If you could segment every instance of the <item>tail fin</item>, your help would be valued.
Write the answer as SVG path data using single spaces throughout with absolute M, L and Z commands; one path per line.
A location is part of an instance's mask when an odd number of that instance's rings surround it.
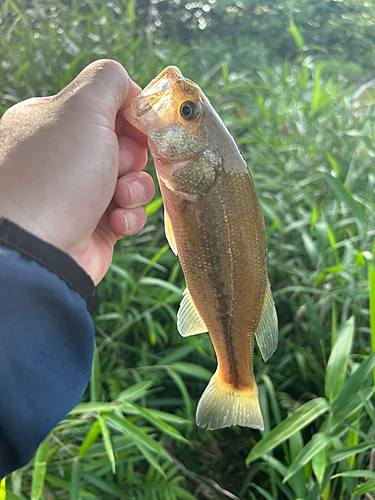
M 201 398 L 198 404 L 196 418 L 197 425 L 211 429 L 221 428 L 233 425 L 239 425 L 263 430 L 264 426 L 259 402 L 257 386 L 254 381 L 254 386 L 250 388 L 240 389 L 236 389 L 221 381 L 217 371 L 212 377 Z

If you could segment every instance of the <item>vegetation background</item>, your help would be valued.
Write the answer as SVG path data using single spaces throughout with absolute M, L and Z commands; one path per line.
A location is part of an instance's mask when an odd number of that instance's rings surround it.
M 168 65 L 175 64 L 204 90 L 240 147 L 252 173 L 266 220 L 269 273 L 279 318 L 280 341 L 278 350 L 266 364 L 255 354 L 255 370 L 265 422 L 264 432 L 238 427 L 209 432 L 195 427 L 194 416 L 197 402 L 215 367 L 214 353 L 208 334 L 182 339 L 176 330 L 176 314 L 185 284 L 180 265 L 165 241 L 160 193 L 147 208 L 149 222 L 139 235 L 119 242 L 110 272 L 99 288 L 101 303 L 96 317 L 97 345 L 91 382 L 83 401 L 48 437 L 30 464 L 9 476 L 0 488 L 0 499 L 96 499 L 205 500 L 217 499 L 316 500 L 372 499 L 375 495 L 374 447 L 375 285 L 374 248 L 375 220 L 374 124 L 375 8 L 374 0 L 264 0 L 205 0 L 197 3 L 183 0 L 1 0 L 0 7 L 0 114 L 13 104 L 28 97 L 54 94 L 68 83 L 91 61 L 104 57 L 119 60 L 142 87 Z M 152 160 L 147 168 L 154 175 Z

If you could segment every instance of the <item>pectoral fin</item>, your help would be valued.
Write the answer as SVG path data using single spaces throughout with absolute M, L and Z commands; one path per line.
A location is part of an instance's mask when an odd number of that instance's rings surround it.
M 256 333 L 256 338 L 258 346 L 264 360 L 267 361 L 276 349 L 278 344 L 278 327 L 277 316 L 269 282 L 268 281 L 267 285 L 263 308 L 261 318 Z
M 188 289 L 186 287 L 180 306 L 177 316 L 177 327 L 180 334 L 184 337 L 201 333 L 208 331 L 206 326 L 199 314 L 193 302 L 192 298 Z
M 174 236 L 171 222 L 168 214 L 165 208 L 164 210 L 164 218 L 165 232 L 167 240 L 171 248 L 175 255 L 177 255 L 177 249 L 176 242 Z

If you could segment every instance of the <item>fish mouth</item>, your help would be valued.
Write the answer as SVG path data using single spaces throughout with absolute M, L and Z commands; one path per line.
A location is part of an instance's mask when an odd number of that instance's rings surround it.
M 167 112 L 171 108 L 169 96 L 173 86 L 178 80 L 185 80 L 178 67 L 173 66 L 169 66 L 162 71 L 157 77 L 148 84 L 138 96 L 133 99 L 129 107 L 122 111 L 123 116 L 134 126 L 142 132 L 146 134 L 148 124 L 156 120 Z

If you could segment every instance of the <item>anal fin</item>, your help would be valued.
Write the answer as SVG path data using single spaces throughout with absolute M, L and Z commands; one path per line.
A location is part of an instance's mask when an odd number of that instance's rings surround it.
M 186 287 L 180 306 L 177 316 L 177 327 L 180 334 L 184 337 L 201 333 L 207 332 L 208 330 L 204 322 L 201 318 L 195 306 L 192 298 L 188 289 Z
M 177 248 L 175 239 L 174 235 L 170 218 L 165 208 L 164 209 L 164 220 L 165 232 L 167 240 L 171 248 L 175 255 L 177 255 Z
M 267 284 L 263 308 L 261 318 L 255 335 L 259 349 L 264 360 L 267 361 L 272 355 L 276 349 L 278 344 L 278 326 L 277 315 L 272 295 L 269 281 L 267 279 Z

